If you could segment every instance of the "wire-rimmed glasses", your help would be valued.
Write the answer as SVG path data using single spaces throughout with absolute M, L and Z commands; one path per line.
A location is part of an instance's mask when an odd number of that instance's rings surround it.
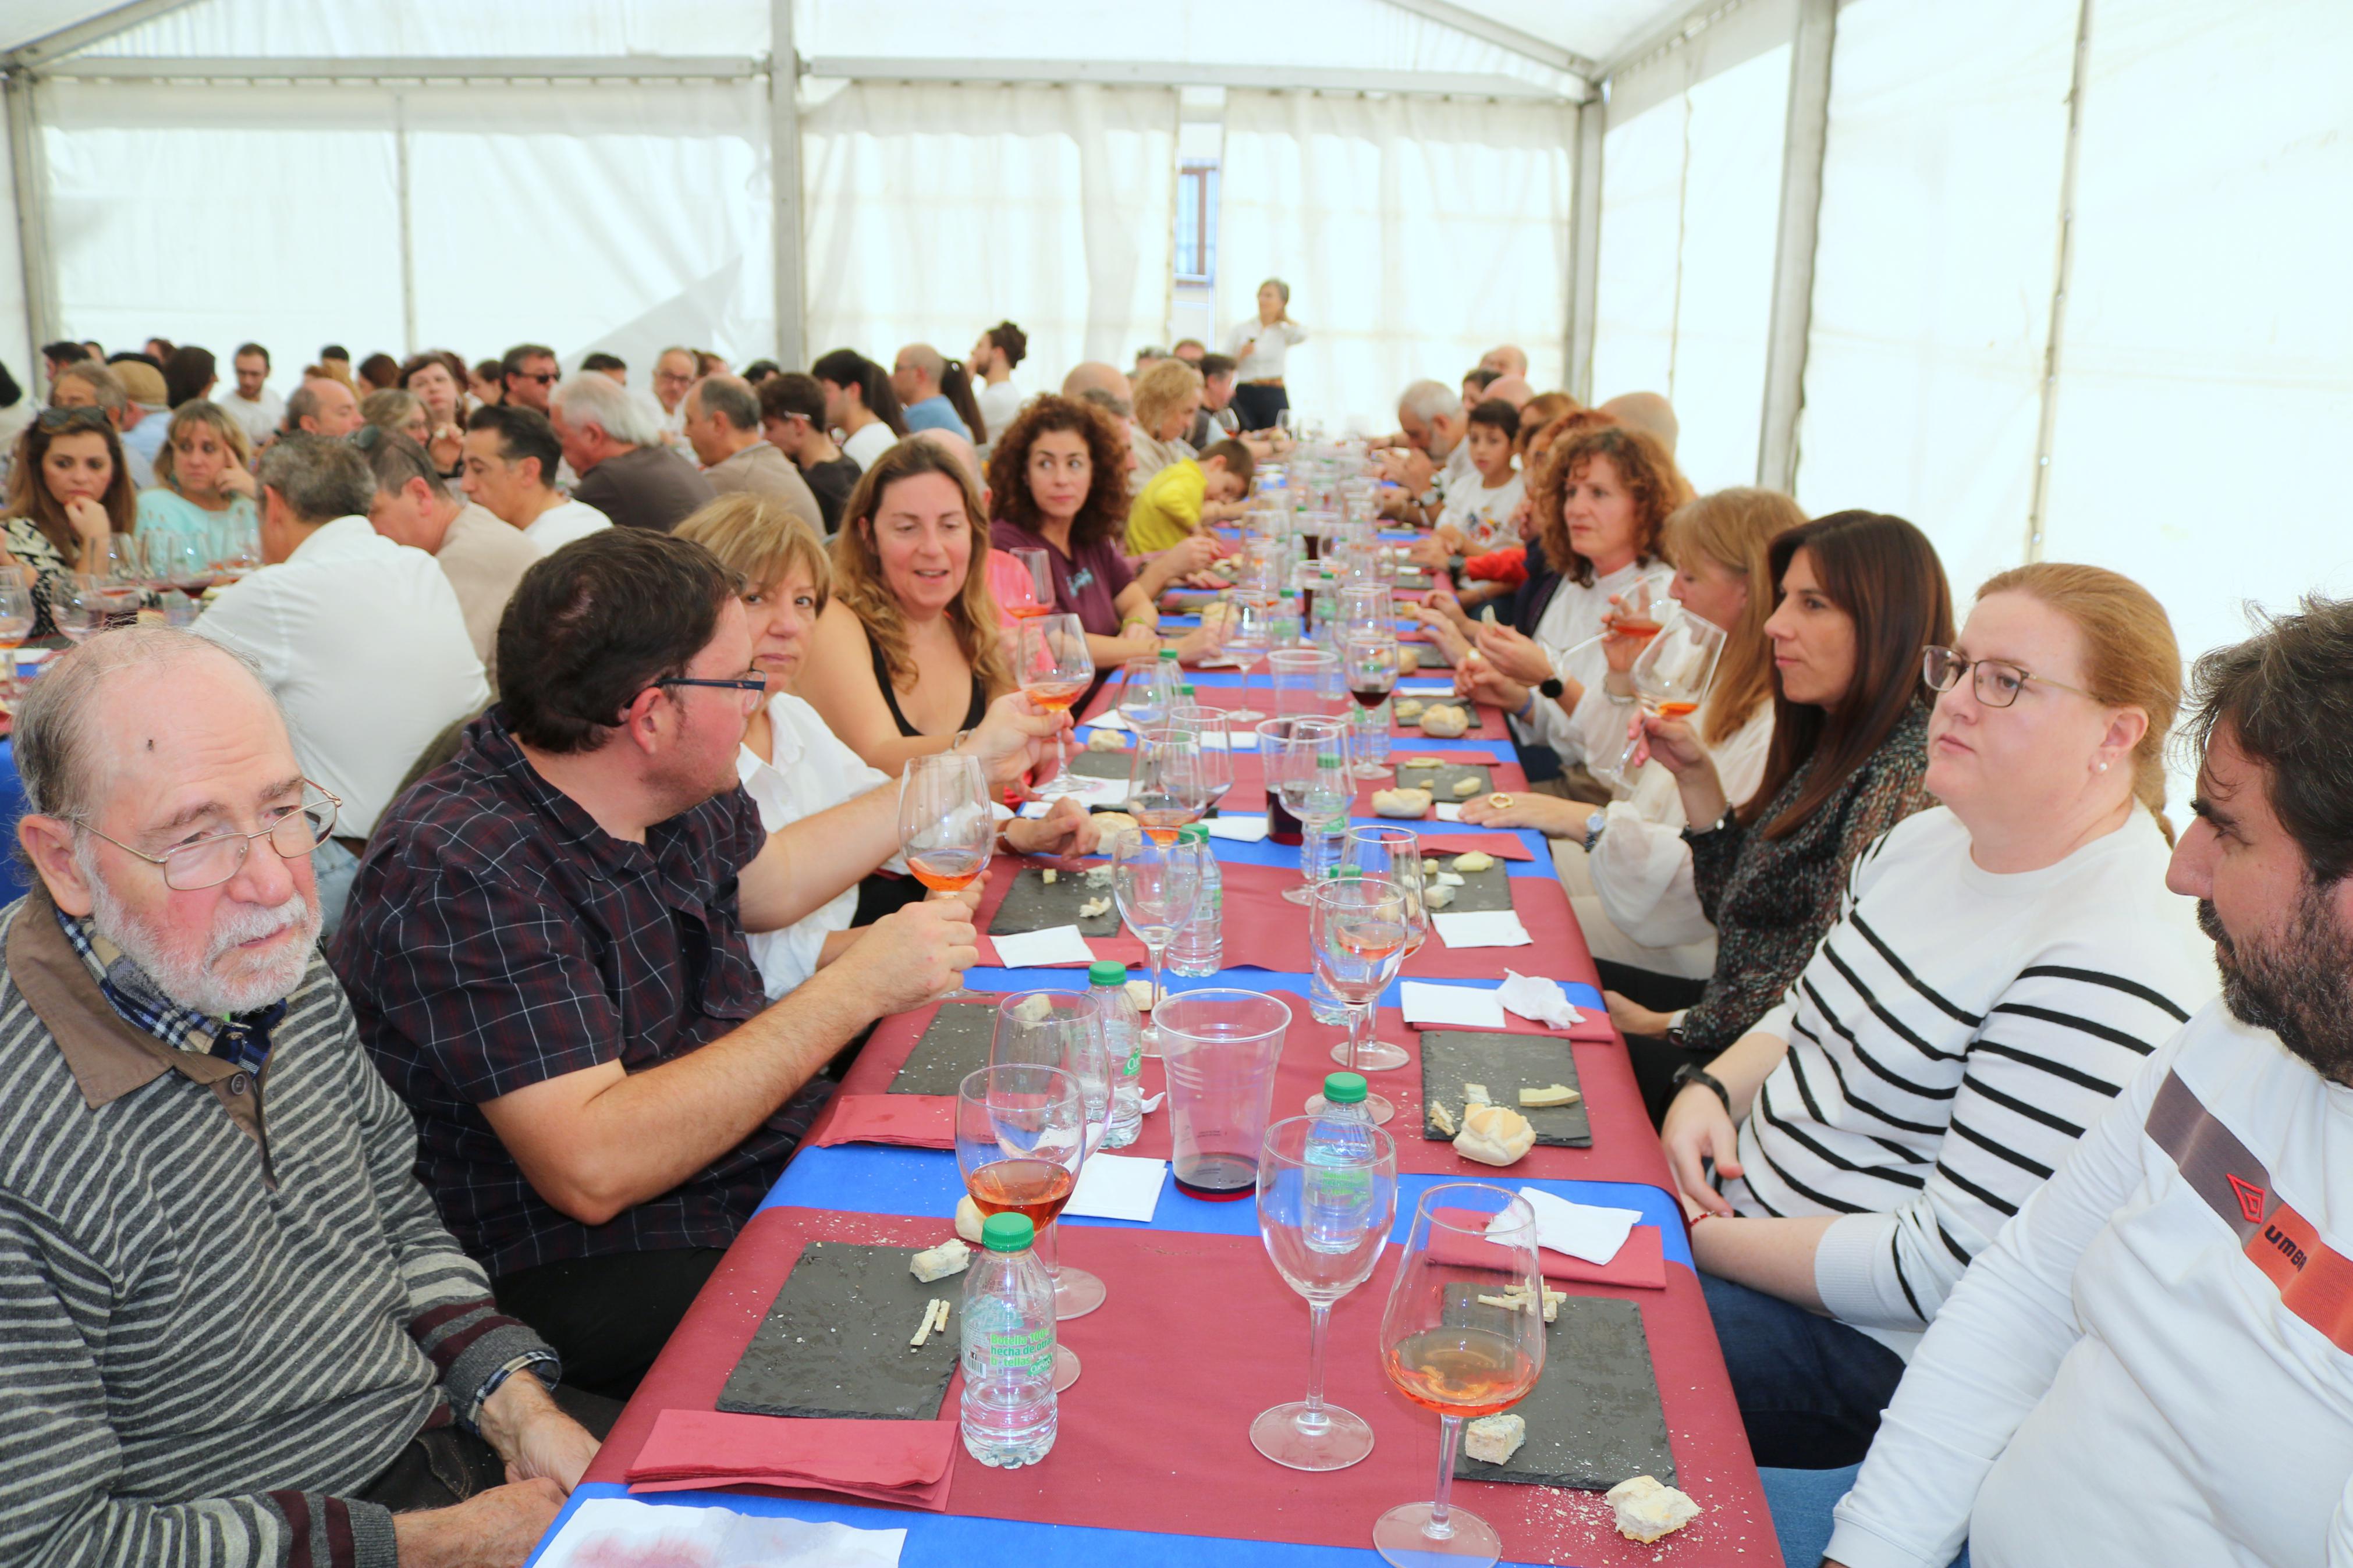
M 254 840 L 267 838 L 282 860 L 295 860 L 309 855 L 332 834 L 343 800 L 305 779 L 305 795 L 300 805 L 281 807 L 268 826 L 252 833 L 230 831 L 177 845 L 158 857 L 123 843 L 76 818 L 75 826 L 134 857 L 162 868 L 166 886 L 175 890 L 192 891 L 219 885 L 232 879 L 243 867 Z
M 1965 673 L 1971 674 L 1973 694 L 1978 702 L 1991 709 L 2010 708 L 2030 682 L 2090 697 L 2083 689 L 2038 675 L 2010 661 L 1992 659 L 1970 660 L 1956 649 L 1932 645 L 1923 650 L 1923 678 L 1930 689 L 1940 693 L 1953 689 Z

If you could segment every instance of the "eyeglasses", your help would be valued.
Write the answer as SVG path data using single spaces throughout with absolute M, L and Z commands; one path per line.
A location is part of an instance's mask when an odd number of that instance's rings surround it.
M 110 417 L 103 408 L 87 405 L 52 406 L 42 409 L 37 417 L 37 424 L 42 430 L 53 432 L 72 429 L 105 429 L 111 425 Z
M 2083 689 L 2035 675 L 2018 665 L 2002 660 L 1969 660 L 1956 650 L 1933 645 L 1924 649 L 1923 676 L 1930 689 L 1942 693 L 1956 687 L 1965 673 L 1973 671 L 1973 692 L 1978 701 L 1991 709 L 2010 708 L 2029 681 L 2091 698 Z
M 723 679 L 676 677 L 661 678 L 650 683 L 651 687 L 698 687 L 737 690 L 741 695 L 742 704 L 747 713 L 755 709 L 766 689 L 767 679 L 765 674 L 756 672 L 740 679 Z
M 552 383 L 558 378 L 556 373 L 531 373 L 518 372 L 508 373 L 511 378 L 520 378 L 544 385 Z
M 150 855 L 77 820 L 73 824 L 141 860 L 162 868 L 166 886 L 175 890 L 197 890 L 223 884 L 236 876 L 245 863 L 253 839 L 267 838 L 281 859 L 291 861 L 308 856 L 332 834 L 343 801 L 305 779 L 306 795 L 301 807 L 289 808 L 268 827 L 250 834 L 233 832 L 212 836 L 179 845 L 161 856 Z

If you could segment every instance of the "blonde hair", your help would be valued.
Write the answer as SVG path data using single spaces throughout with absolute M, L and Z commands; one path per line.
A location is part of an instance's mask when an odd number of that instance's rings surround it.
M 1776 588 L 1768 552 L 1775 537 L 1808 521 L 1793 500 L 1778 492 L 1751 488 L 1730 488 L 1687 501 L 1668 517 L 1662 531 L 1662 547 L 1667 557 L 1685 568 L 1703 556 L 1746 583 L 1748 596 L 1737 625 L 1725 627 L 1726 639 L 1707 703 L 1702 738 L 1718 745 L 1736 732 L 1773 694 L 1772 647 L 1763 629 L 1776 605 Z
M 970 475 L 957 455 L 930 442 L 902 438 L 866 468 L 843 509 L 841 528 L 832 543 L 833 595 L 858 616 L 882 658 L 893 689 L 910 690 L 918 678 L 903 611 L 884 579 L 873 533 L 873 519 L 890 485 L 925 474 L 943 474 L 957 487 L 970 530 L 971 543 L 965 582 L 945 612 L 959 647 L 991 700 L 1013 689 L 1011 668 L 999 632 L 1000 613 L 988 580 L 989 530 Z
M 780 585 L 797 567 L 808 576 L 816 596 L 816 609 L 821 612 L 831 595 L 832 572 L 824 542 L 776 497 L 749 492 L 727 493 L 698 509 L 671 530 L 678 536 L 702 544 L 744 582 L 745 593 L 765 593 Z
M 2077 627 L 2085 647 L 2084 688 L 2093 700 L 2107 707 L 2138 709 L 2147 716 L 2147 729 L 2132 752 L 2134 796 L 2152 813 L 2169 845 L 2174 830 L 2164 811 L 2166 787 L 2164 749 L 2183 698 L 2183 675 L 2178 643 L 2165 609 L 2147 589 L 2121 574 L 2085 564 L 2038 562 L 1997 574 L 1978 589 L 1978 601 L 2001 593 L 2025 594 L 2055 610 Z
M 1181 405 L 1187 395 L 1201 389 L 1204 384 L 1199 373 L 1181 360 L 1167 359 L 1156 364 L 1136 381 L 1133 389 L 1134 421 L 1146 435 L 1155 437 L 1160 422 Z
M 193 399 L 181 404 L 169 418 L 164 439 L 150 466 L 157 483 L 180 492 L 174 472 L 176 445 L 183 431 L 200 424 L 213 430 L 240 466 L 249 466 L 252 456 L 251 443 L 241 426 L 219 405 L 206 400 Z

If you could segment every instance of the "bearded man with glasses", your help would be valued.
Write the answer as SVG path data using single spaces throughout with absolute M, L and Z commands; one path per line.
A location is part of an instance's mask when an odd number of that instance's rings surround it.
M 414 1126 L 361 1051 L 351 1011 L 315 944 L 321 920 L 311 857 L 337 826 L 337 800 L 304 777 L 281 716 L 260 681 L 232 655 L 184 631 L 139 627 L 103 634 L 61 658 L 22 703 L 14 739 L 30 807 L 17 836 L 38 885 L 0 917 L 10 987 L 0 1010 L 0 1529 L 8 1560 L 148 1566 L 520 1563 L 586 1468 L 617 1407 L 555 1388 L 561 1366 L 543 1339 L 501 1310 L 416 1180 Z

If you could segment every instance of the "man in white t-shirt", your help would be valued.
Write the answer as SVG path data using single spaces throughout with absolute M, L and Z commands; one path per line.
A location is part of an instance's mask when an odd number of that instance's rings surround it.
M 275 437 L 284 418 L 285 401 L 265 384 L 272 364 L 267 349 L 257 342 L 241 343 L 233 355 L 234 385 L 220 391 L 215 399 L 245 433 L 252 446 L 258 449 Z
M 545 555 L 569 542 L 612 525 L 609 518 L 595 508 L 568 498 L 554 483 L 563 449 L 549 419 L 533 409 L 492 404 L 476 409 L 470 417 L 462 448 L 460 488 L 470 499 L 519 531 Z
M 2312 600 L 2253 639 L 2200 659 L 2189 733 L 2204 742 L 2191 822 L 2173 852 L 2168 888 L 2198 900 L 2199 922 L 2213 939 L 2223 994 L 2154 1054 L 2116 1102 L 1961 1279 L 1914 1355 L 1852 1491 L 1839 1503 L 1828 1556 L 1849 1568 L 1942 1568 L 1967 1538 L 1973 1561 L 1989 1564 L 2185 1563 L 2344 1564 L 2353 1556 L 2353 602 Z
M 1463 482 L 1477 483 L 1477 473 L 1464 443 L 1468 416 L 1458 394 L 1441 383 L 1427 379 L 1411 384 L 1401 395 L 1398 406 L 1399 425 L 1408 450 L 1383 458 L 1379 467 L 1379 477 L 1393 481 L 1398 488 L 1384 504 L 1385 514 L 1416 523 L 1433 523 L 1447 501 L 1450 489 Z
M 997 439 L 1017 416 L 1025 399 L 1010 380 L 1010 373 L 1027 355 L 1027 334 L 1008 319 L 983 331 L 967 358 L 969 369 L 977 379 L 974 393 L 991 441 Z

